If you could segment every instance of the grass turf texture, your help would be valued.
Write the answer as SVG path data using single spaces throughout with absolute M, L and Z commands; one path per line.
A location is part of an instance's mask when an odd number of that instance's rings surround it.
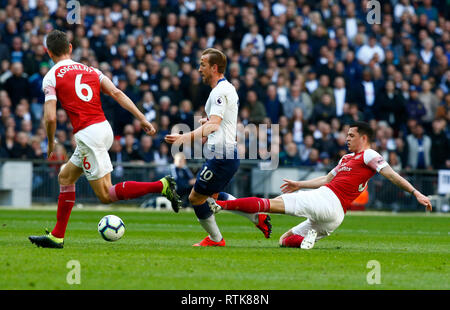
M 56 210 L 22 210 L 0 209 L 0 289 L 143 289 L 170 290 L 174 289 L 267 290 L 334 289 L 450 289 L 450 240 L 449 235 L 450 219 L 449 215 L 425 214 L 348 214 L 343 223 L 332 235 L 320 241 L 310 251 L 278 247 L 278 238 L 286 231 L 304 219 L 281 215 L 272 215 L 273 230 L 272 239 L 264 239 L 262 233 L 241 216 L 223 212 L 215 216 L 228 245 L 224 248 L 195 248 L 190 246 L 206 236 L 192 212 L 182 211 L 178 214 L 137 210 L 127 211 L 117 209 L 97 211 L 73 209 L 63 250 L 38 248 L 30 243 L 26 237 L 43 233 L 45 227 L 54 228 Z M 114 214 L 122 218 L 126 226 L 125 236 L 117 242 L 106 242 L 99 235 L 96 228 L 101 217 L 108 214 Z M 71 260 L 79 260 L 81 269 L 81 284 L 68 285 L 66 278 L 70 270 L 66 265 Z M 366 268 L 369 260 L 378 260 L 381 270 L 381 285 L 368 285 L 366 276 L 373 268 Z

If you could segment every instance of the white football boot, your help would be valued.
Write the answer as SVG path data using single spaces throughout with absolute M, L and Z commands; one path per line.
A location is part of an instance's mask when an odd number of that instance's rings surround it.
M 222 210 L 222 207 L 216 203 L 215 199 L 210 197 L 208 199 L 207 197 L 207 202 L 210 208 L 213 212 L 215 214 Z
M 317 235 L 317 232 L 313 229 L 308 230 L 308 231 L 301 244 L 301 249 L 305 249 L 307 250 L 313 248 L 314 246 Z

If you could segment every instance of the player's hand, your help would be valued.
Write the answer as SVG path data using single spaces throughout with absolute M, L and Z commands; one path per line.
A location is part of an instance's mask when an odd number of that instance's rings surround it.
M 282 180 L 286 183 L 283 183 L 280 187 L 281 191 L 284 193 L 291 193 L 296 191 L 300 189 L 299 183 L 300 182 L 291 180 L 285 179 Z
M 152 124 L 146 120 L 141 120 L 141 126 L 142 128 L 146 133 L 147 134 L 152 136 L 156 134 L 156 131 Z
M 165 141 L 166 142 L 170 144 L 182 144 L 182 135 L 178 133 L 174 133 L 166 135 L 164 139 Z
M 52 154 L 55 147 L 55 140 L 51 140 L 48 142 L 47 149 L 47 158 L 50 158 Z
M 429 198 L 418 191 L 416 190 L 414 193 L 415 196 L 417 200 L 421 205 L 425 206 L 427 211 L 432 211 L 432 206 L 431 202 Z
M 202 125 L 208 121 L 208 118 L 202 118 L 198 121 L 200 125 Z

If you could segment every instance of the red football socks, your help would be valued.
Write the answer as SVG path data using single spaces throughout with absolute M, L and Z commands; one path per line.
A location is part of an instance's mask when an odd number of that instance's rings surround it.
M 109 191 L 110 197 L 112 201 L 132 199 L 140 197 L 145 195 L 149 193 L 161 193 L 163 189 L 163 184 L 161 181 L 151 182 L 145 182 L 125 181 L 127 182 L 122 182 L 112 186 Z
M 270 212 L 270 204 L 269 199 L 260 198 L 256 197 L 250 197 L 246 198 L 241 198 L 233 200 L 221 201 L 216 201 L 217 204 L 221 206 L 225 210 L 231 210 L 242 211 L 247 213 Z
M 287 237 L 282 240 L 282 246 L 289 247 L 299 248 L 304 238 L 303 236 L 293 234 Z
M 60 189 L 60 193 L 58 198 L 57 217 L 57 222 L 54 228 L 51 233 L 54 237 L 59 238 L 64 238 L 65 233 L 71 212 L 75 202 L 75 185 L 62 186 L 61 184 Z

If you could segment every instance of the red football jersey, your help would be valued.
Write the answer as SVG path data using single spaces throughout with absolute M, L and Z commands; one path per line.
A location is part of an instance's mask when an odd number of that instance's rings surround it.
M 53 99 L 58 100 L 67 114 L 72 124 L 74 133 L 93 124 L 102 122 L 106 120 L 102 107 L 100 97 L 100 85 L 103 75 L 99 70 L 68 59 L 59 62 L 51 68 L 44 78 L 42 87 L 45 94 L 45 101 Z
M 372 149 L 368 149 L 357 154 L 353 153 L 349 154 L 343 156 L 336 167 L 331 171 L 334 177 L 330 183 L 326 184 L 336 195 L 339 199 L 345 211 L 350 204 L 362 193 L 367 186 L 369 179 L 383 168 L 388 165 L 381 155 Z

